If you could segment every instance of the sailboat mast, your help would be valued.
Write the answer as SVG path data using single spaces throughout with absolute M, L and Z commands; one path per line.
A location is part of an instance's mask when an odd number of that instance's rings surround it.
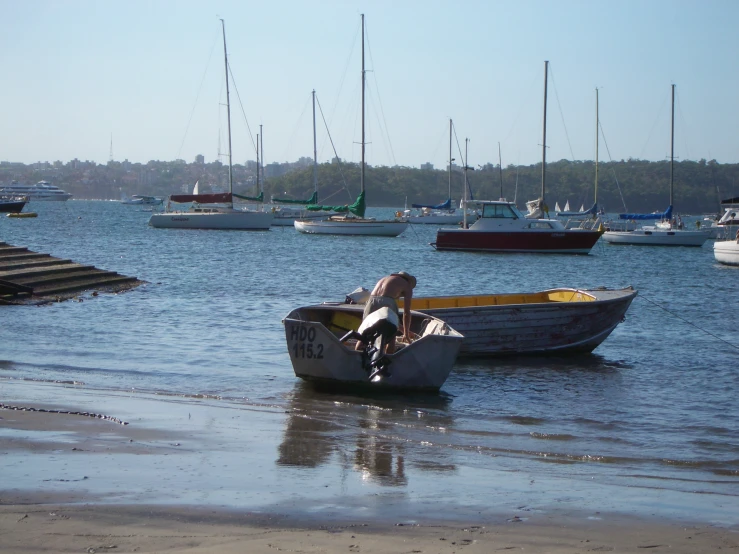
M 500 142 L 498 143 L 499 157 L 499 168 L 500 190 L 500 197 L 499 195 L 500 200 L 503 200 L 504 196 L 503 195 L 503 189 L 502 168 L 502 160 Z
M 228 132 L 228 148 L 229 170 L 229 193 L 233 193 L 232 186 L 232 148 L 231 129 L 230 106 L 229 77 L 229 68 L 228 64 L 226 42 L 225 27 L 225 23 L 223 19 L 221 19 L 223 36 L 225 72 L 226 76 L 226 104 L 227 110 Z
M 598 88 L 596 88 L 596 138 L 595 161 L 595 181 L 594 198 L 594 202 L 597 206 L 598 179 L 598 175 L 599 145 L 599 97 Z
M 314 152 L 313 175 L 314 192 L 317 192 L 317 152 L 316 129 L 316 124 L 315 101 L 315 89 L 312 92 L 313 116 L 313 132 Z
M 262 124 L 260 124 L 260 135 L 261 139 L 260 148 L 260 157 L 262 165 L 264 167 L 263 141 L 263 135 Z M 257 190 L 257 194 L 263 191 L 264 185 L 264 181 L 265 175 L 263 170 L 262 174 L 261 189 L 259 187 Z M 258 165 L 258 171 L 260 170 L 259 163 Z
M 543 131 L 542 154 L 542 164 L 541 193 L 542 205 L 545 206 L 545 194 L 546 172 L 546 135 L 547 113 L 547 88 L 548 66 L 548 61 L 545 61 L 544 97 L 543 120 Z
M 257 196 L 261 188 L 260 187 L 260 149 L 259 151 L 260 145 L 260 136 L 258 133 L 256 136 L 256 161 L 257 171 L 256 175 L 257 179 L 256 188 Z
M 672 84 L 671 88 L 672 90 L 672 102 L 671 125 L 671 143 L 670 166 L 670 206 L 673 206 L 673 185 L 674 163 L 674 110 L 675 88 L 676 84 Z
M 362 130 L 361 131 L 361 163 L 360 184 L 361 192 L 364 192 L 365 166 L 365 59 L 364 36 L 364 14 L 361 14 L 362 38 L 362 58 L 361 81 L 362 92 L 361 95 L 362 110 L 361 123 Z
M 463 228 L 466 229 L 467 227 L 467 206 L 468 184 L 467 174 L 468 168 L 468 145 L 469 139 L 465 137 L 465 148 L 464 171 L 464 186 L 463 219 Z
M 449 157 L 448 180 L 448 198 L 451 199 L 452 175 L 452 160 L 453 162 L 452 153 L 452 132 L 453 126 L 452 128 L 453 123 L 450 117 L 449 130 Z

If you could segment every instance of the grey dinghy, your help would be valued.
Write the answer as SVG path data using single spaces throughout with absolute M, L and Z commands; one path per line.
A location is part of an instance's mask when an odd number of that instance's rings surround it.
M 283 320 L 288 350 L 296 376 L 305 380 L 328 385 L 347 385 L 383 389 L 407 389 L 437 392 L 446 380 L 452 369 L 464 337 L 438 318 L 412 311 L 411 332 L 418 337 L 409 344 L 401 342 L 399 336 L 395 353 L 383 355 L 379 366 L 371 365 L 377 353 L 355 350 L 357 334 L 375 314 L 370 315 L 363 324 L 363 306 L 338 303 L 326 303 L 294 309 Z M 398 322 L 396 317 L 392 326 L 397 327 Z M 386 308 L 378 311 L 388 312 Z

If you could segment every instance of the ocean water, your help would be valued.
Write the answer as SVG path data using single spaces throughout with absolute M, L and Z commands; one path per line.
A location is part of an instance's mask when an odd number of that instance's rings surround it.
M 350 453 L 349 473 L 368 478 L 375 488 L 410 491 L 417 483 L 432 483 L 449 493 L 464 480 L 473 495 L 475 479 L 485 479 L 486 471 L 505 472 L 513 479 L 534 476 L 566 483 L 569 492 L 592 480 L 652 510 L 702 507 L 717 521 L 735 523 L 739 516 L 739 390 L 737 312 L 739 305 L 739 269 L 715 264 L 710 242 L 700 248 L 617 246 L 598 243 L 589 256 L 448 253 L 432 250 L 436 227 L 412 226 L 399 238 L 308 236 L 283 227 L 264 232 L 169 230 L 148 227 L 149 211 L 115 202 L 76 201 L 32 204 L 38 219 L 0 218 L 0 241 L 144 279 L 147 284 L 128 292 L 47 305 L 0 307 L 0 398 L 43 383 L 60 405 L 76 391 L 191 399 L 214 406 L 270 410 L 282 414 L 270 456 L 275 470 L 305 477 L 336 462 L 337 453 Z M 339 299 L 360 285 L 370 288 L 380 276 L 403 269 L 418 277 L 418 295 L 535 291 L 555 287 L 635 287 L 639 292 L 624 321 L 593 354 L 574 357 L 479 359 L 459 361 L 439 395 L 356 396 L 317 392 L 294 376 L 286 348 L 281 319 L 296 306 Z M 390 214 L 392 210 L 370 209 L 370 215 Z

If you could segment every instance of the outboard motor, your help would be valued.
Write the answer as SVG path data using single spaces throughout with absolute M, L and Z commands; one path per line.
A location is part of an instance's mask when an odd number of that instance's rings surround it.
M 398 314 L 388 308 L 384 307 L 375 311 L 365 318 L 357 331 L 351 331 L 342 337 L 341 342 L 354 337 L 365 345 L 363 353 L 363 363 L 366 370 L 370 373 L 368 380 L 372 381 L 375 377 L 384 375 L 389 376 L 387 369 L 391 362 L 384 352 L 389 340 L 394 337 L 397 332 L 399 324 Z

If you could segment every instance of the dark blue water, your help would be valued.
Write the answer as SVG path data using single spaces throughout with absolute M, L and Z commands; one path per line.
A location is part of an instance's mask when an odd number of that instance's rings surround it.
M 637 247 L 597 244 L 590 256 L 504 255 L 435 252 L 428 244 L 435 238 L 435 227 L 411 226 L 399 239 L 300 235 L 290 228 L 257 233 L 152 229 L 147 224 L 150 214 L 139 207 L 110 202 L 32 203 L 38 219 L 0 219 L 0 241 L 145 279 L 149 283 L 130 292 L 36 307 L 0 308 L 0 385 L 24 379 L 58 383 L 60 403 L 71 382 L 84 389 L 181 396 L 206 395 L 215 403 L 272 407 L 290 411 L 276 464 L 315 467 L 327 462 L 333 447 L 361 438 L 385 443 L 390 453 L 402 444 L 404 464 L 443 477 L 464 467 L 505 469 L 649 490 L 703 494 L 739 506 L 738 310 L 739 268 L 722 267 L 714 261 L 710 241 L 702 248 Z M 296 306 L 341 298 L 359 285 L 371 288 L 379 276 L 405 269 L 418 277 L 418 295 L 536 291 L 553 287 L 635 287 L 639 292 L 624 321 L 593 354 L 574 358 L 518 358 L 460 361 L 438 396 L 357 397 L 317 393 L 294 377 L 286 350 L 281 319 Z M 392 469 L 374 472 L 381 485 L 404 485 L 407 478 Z M 325 448 L 293 447 L 290 437 L 321 437 Z

